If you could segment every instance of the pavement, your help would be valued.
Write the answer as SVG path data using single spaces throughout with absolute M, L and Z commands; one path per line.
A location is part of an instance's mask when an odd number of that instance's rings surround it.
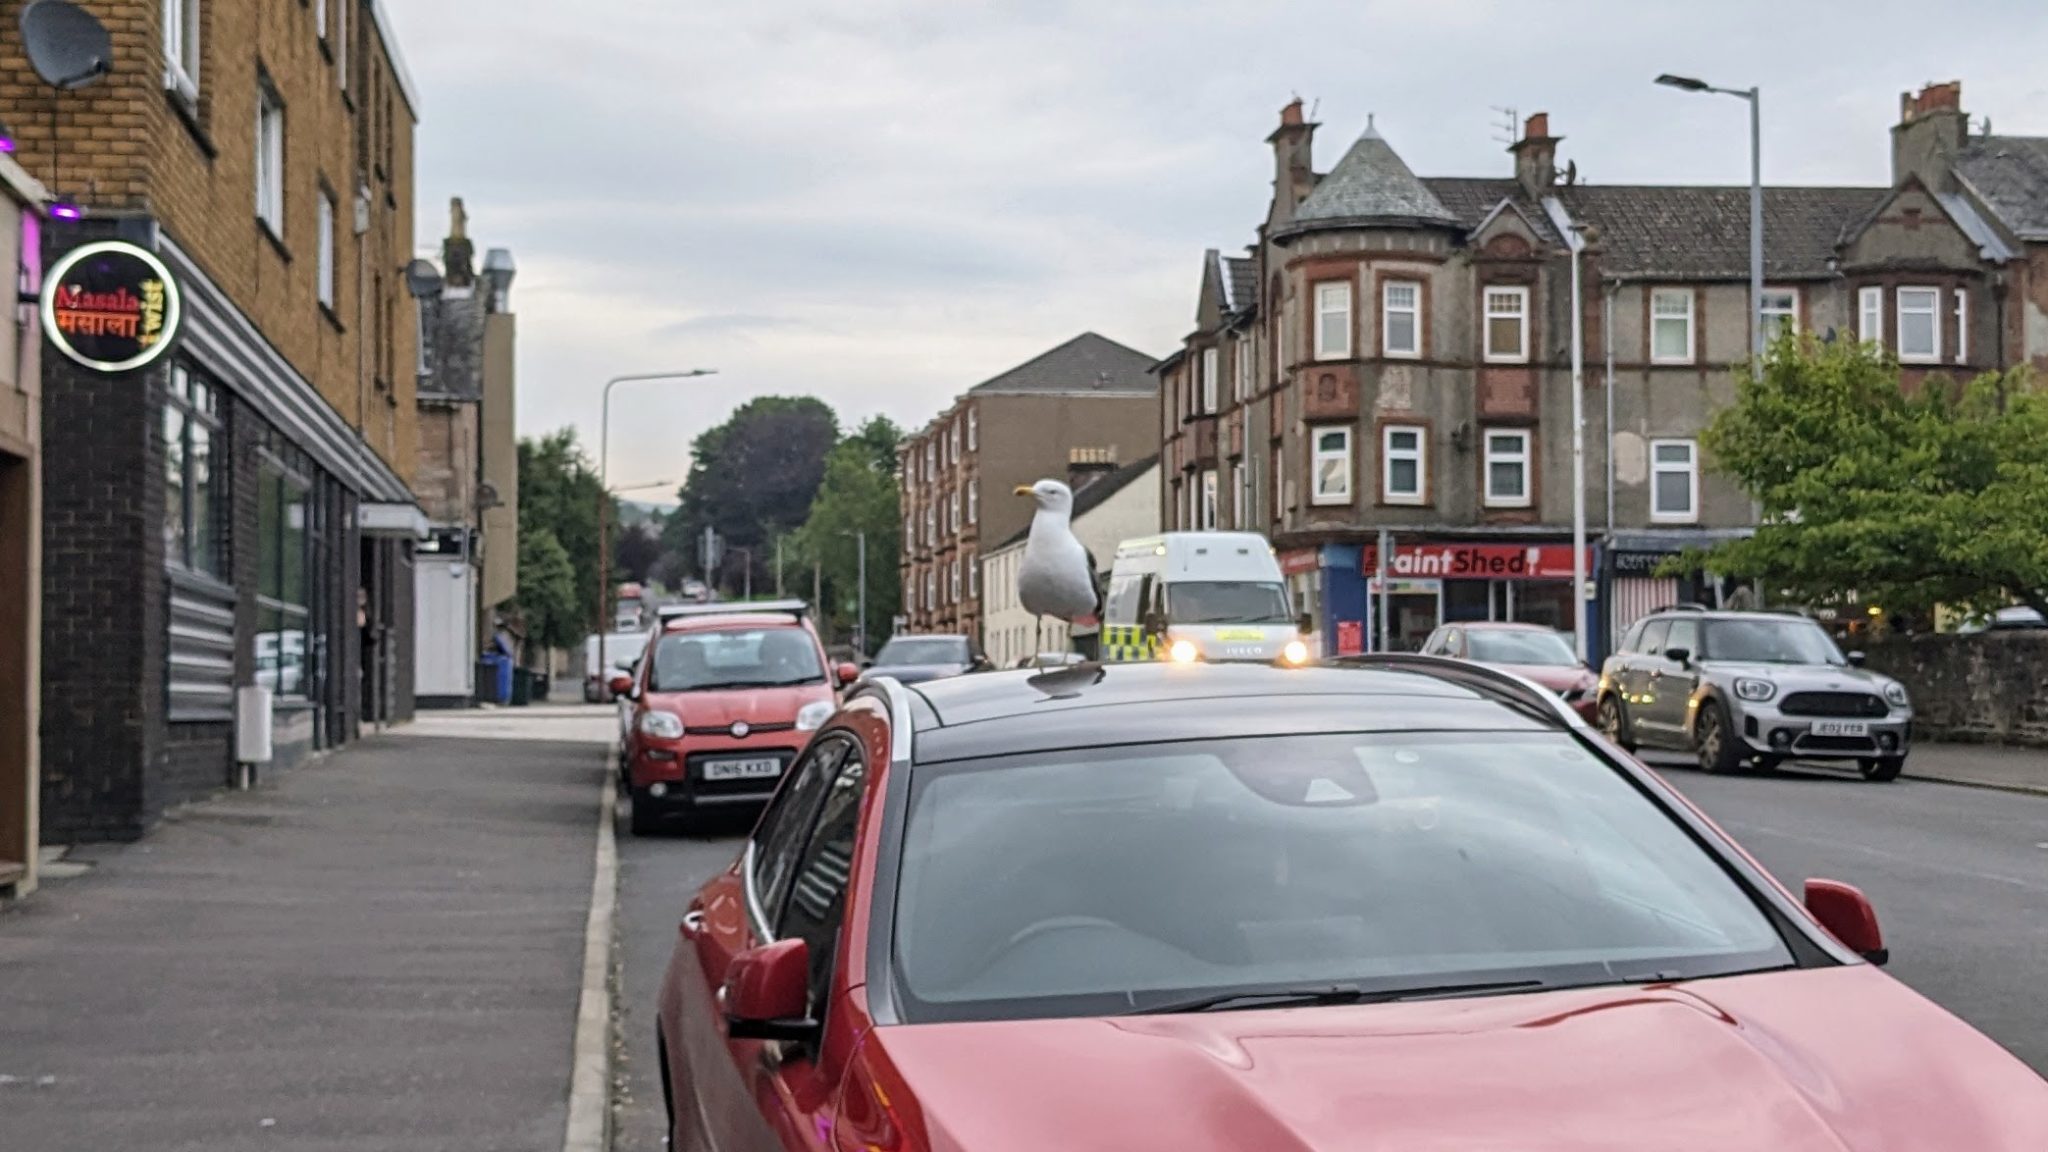
M 2048 794 L 2048 749 L 1977 744 L 1921 742 L 1913 747 L 1907 761 L 1905 776 L 2007 790 Z
M 274 1150 L 562 1149 L 592 903 L 599 800 L 607 771 L 611 711 L 580 707 L 433 715 L 284 773 L 257 789 L 180 809 L 141 844 L 77 849 L 66 860 L 92 866 L 0 912 L 0 1149 Z

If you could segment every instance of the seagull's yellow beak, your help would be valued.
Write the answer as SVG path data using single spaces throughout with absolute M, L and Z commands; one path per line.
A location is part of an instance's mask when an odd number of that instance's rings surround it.
M 1035 490 L 1032 486 L 1024 485 L 1019 485 L 1014 490 L 1014 494 L 1021 496 L 1030 496 L 1035 495 Z

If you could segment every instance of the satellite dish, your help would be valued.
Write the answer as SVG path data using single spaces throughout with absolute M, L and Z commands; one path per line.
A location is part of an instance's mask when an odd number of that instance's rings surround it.
M 410 294 L 419 299 L 430 299 L 441 295 L 444 281 L 440 272 L 428 259 L 416 258 L 407 265 L 404 272 Z
M 23 9 L 20 19 L 25 50 L 35 71 L 45 82 L 60 90 L 73 90 L 92 85 L 111 71 L 113 58 L 111 39 L 105 27 L 92 15 L 68 0 L 35 0 Z

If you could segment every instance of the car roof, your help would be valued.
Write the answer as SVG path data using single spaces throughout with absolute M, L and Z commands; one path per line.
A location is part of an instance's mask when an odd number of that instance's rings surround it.
M 1323 732 L 1456 730 L 1533 732 L 1565 728 L 1567 719 L 1541 717 L 1545 704 L 1514 706 L 1503 697 L 1524 687 L 1501 676 L 1498 693 L 1487 688 L 1495 674 L 1456 662 L 1411 657 L 1400 665 L 1281 668 L 1262 665 L 1142 663 L 996 672 L 909 685 L 915 760 L 923 763 L 1075 747 Z

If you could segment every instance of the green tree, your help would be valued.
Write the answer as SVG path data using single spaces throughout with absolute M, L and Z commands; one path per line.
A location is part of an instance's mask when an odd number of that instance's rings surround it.
M 718 576 L 728 592 L 743 585 L 742 557 L 751 552 L 756 587 L 772 570 L 773 542 L 803 524 L 824 476 L 826 456 L 839 440 L 837 417 L 829 406 L 814 397 L 759 397 L 739 407 L 726 422 L 703 433 L 693 443 L 690 473 L 679 494 L 681 507 L 666 519 L 663 542 L 665 552 L 689 558 L 684 570 L 700 574 L 704 568 L 698 539 L 708 524 L 724 539 L 727 551 Z
M 518 445 L 520 548 L 519 589 L 514 604 L 526 620 L 528 642 L 550 648 L 574 647 L 602 619 L 598 603 L 599 507 L 604 495 L 601 483 L 582 452 L 573 429 L 564 428 L 538 439 L 523 438 Z M 554 580 L 554 554 L 537 542 L 543 537 L 554 545 L 569 568 L 568 586 L 572 610 L 537 598 L 560 593 L 546 582 Z M 529 559 L 543 567 L 529 572 Z M 616 525 L 616 504 L 610 514 Z
M 1757 580 L 1774 593 L 1808 605 L 1833 602 L 1850 593 L 1893 612 L 1925 613 L 1940 604 L 1984 610 L 2019 601 L 2048 615 L 2048 396 L 2022 371 L 1985 375 L 1962 385 L 1940 376 L 1903 388 L 1897 365 L 1868 345 L 1786 337 L 1773 346 L 1760 371 L 1739 381 L 1737 402 L 1719 414 L 1703 438 L 1712 466 L 1737 480 L 1759 503 L 1763 521 L 1752 538 L 1724 545 L 1694 560 L 1727 575 Z
M 804 523 L 788 538 L 793 552 L 807 569 L 812 563 L 821 566 L 826 600 L 819 610 L 838 636 L 853 636 L 859 600 L 859 544 L 855 534 L 866 533 L 867 587 L 867 633 L 871 643 L 887 634 L 888 624 L 900 609 L 899 561 L 901 542 L 900 486 L 896 477 L 896 448 L 902 433 L 890 420 L 876 416 L 834 447 L 826 458 L 823 477 Z

